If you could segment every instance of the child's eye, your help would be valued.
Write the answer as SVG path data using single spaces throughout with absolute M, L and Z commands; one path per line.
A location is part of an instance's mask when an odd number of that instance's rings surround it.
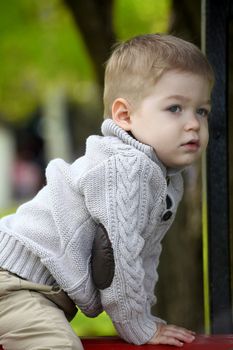
M 197 114 L 198 114 L 202 117 L 208 117 L 209 113 L 209 112 L 210 111 L 205 108 L 201 108 L 197 109 Z
M 172 107 L 171 105 L 168 109 L 168 111 L 172 112 L 173 113 L 178 113 L 182 111 L 182 109 L 180 105 L 173 105 Z

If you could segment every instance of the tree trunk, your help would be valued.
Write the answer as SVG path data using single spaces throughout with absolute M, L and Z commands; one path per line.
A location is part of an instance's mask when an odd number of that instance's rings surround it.
M 229 97 L 229 135 L 228 133 L 229 141 L 229 178 L 230 176 L 229 183 L 229 189 L 230 209 L 230 213 L 232 213 L 233 211 L 233 6 L 232 8 L 232 17 L 229 28 Z M 233 266 L 233 215 L 230 215 L 230 241 L 231 245 L 230 249 L 231 261 L 231 266 Z M 233 281 L 233 269 L 231 275 L 231 280 Z M 232 288 L 233 286 L 233 282 L 232 283 Z
M 168 31 L 172 34 L 192 42 L 200 47 L 201 43 L 201 0 L 192 1 L 182 0 L 172 0 L 172 10 L 171 14 L 169 27 Z
M 110 50 L 116 39 L 113 28 L 112 19 L 112 10 L 113 1 L 111 0 L 64 0 L 66 4 L 70 9 L 77 26 L 80 30 L 94 66 L 98 81 L 103 88 L 104 81 L 104 64 L 108 58 L 110 53 Z
M 46 94 L 46 100 L 44 101 L 43 112 L 43 131 L 45 143 L 45 152 L 46 162 L 48 162 L 52 159 L 57 158 L 61 158 L 68 162 L 72 160 L 72 148 L 71 144 L 66 111 L 66 105 L 65 94 L 63 88 L 57 87 L 52 90 Z
M 13 156 L 15 149 L 14 140 L 12 135 L 10 131 L 0 125 L 0 155 L 1 153 L 0 162 L 1 175 L 0 178 L 0 209 L 4 209 L 9 208 L 12 203 L 12 193 L 11 188 L 12 184 L 11 182 L 12 178 L 11 173 L 13 169 Z
M 185 185 L 185 192 L 174 223 L 167 235 L 163 243 L 163 249 L 159 269 L 159 280 L 156 292 L 158 300 L 158 304 L 155 309 L 155 313 L 166 320 L 168 323 L 178 325 L 192 329 L 196 331 L 203 332 L 203 296 L 202 253 L 201 200 L 201 189 L 200 182 L 201 174 L 200 172 L 201 166 L 191 167 L 184 173 Z

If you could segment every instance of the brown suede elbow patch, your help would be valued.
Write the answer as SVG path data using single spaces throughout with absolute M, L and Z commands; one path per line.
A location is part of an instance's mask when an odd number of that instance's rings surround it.
M 94 240 L 92 250 L 91 264 L 92 272 L 92 276 L 94 283 L 97 288 L 102 290 L 107 288 L 111 285 L 114 275 L 115 269 L 115 265 L 113 251 L 111 242 L 109 238 L 107 230 L 105 228 L 102 224 L 99 224 L 97 230 Z

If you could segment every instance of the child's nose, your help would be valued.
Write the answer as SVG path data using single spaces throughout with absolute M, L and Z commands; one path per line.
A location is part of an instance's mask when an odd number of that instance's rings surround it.
M 186 131 L 191 130 L 199 131 L 200 127 L 200 121 L 198 117 L 195 114 L 191 113 L 193 114 L 189 113 L 191 114 L 189 115 L 185 124 L 185 129 Z

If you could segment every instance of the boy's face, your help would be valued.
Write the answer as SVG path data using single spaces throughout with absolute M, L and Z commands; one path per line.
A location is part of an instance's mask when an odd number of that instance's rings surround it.
M 149 96 L 143 99 L 138 108 L 129 113 L 127 123 L 120 124 L 118 119 L 118 124 L 128 131 L 132 132 L 136 139 L 145 144 L 152 146 L 158 157 L 167 167 L 180 168 L 191 164 L 197 160 L 206 148 L 208 141 L 208 115 L 210 111 L 210 96 L 211 92 L 210 85 L 206 79 L 196 74 L 172 70 L 165 73 L 163 75 L 155 85 Z

